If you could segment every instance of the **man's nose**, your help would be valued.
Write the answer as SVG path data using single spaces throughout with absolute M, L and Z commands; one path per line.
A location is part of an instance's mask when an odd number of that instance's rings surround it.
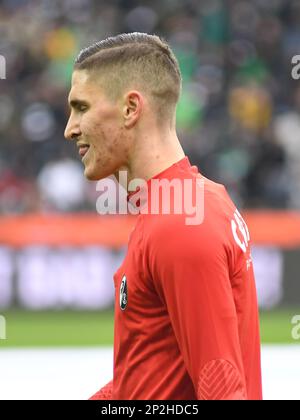
M 64 136 L 67 140 L 73 140 L 80 136 L 81 132 L 80 129 L 79 124 L 70 118 L 65 129 Z

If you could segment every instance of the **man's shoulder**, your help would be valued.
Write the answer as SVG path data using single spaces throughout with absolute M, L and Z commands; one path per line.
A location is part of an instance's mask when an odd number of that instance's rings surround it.
M 213 181 L 201 175 L 193 179 L 184 179 L 187 183 L 182 182 L 177 184 L 174 183 L 172 189 L 169 185 L 165 197 L 171 201 L 162 203 L 161 200 L 157 206 L 152 204 L 153 197 L 148 201 L 148 205 L 145 213 L 140 215 L 146 229 L 150 229 L 154 234 L 158 230 L 180 229 L 188 227 L 198 227 L 204 225 L 217 215 L 221 218 L 228 213 L 234 213 L 236 207 L 229 196 L 224 185 Z M 198 217 L 193 219 L 193 215 Z M 177 186 L 180 191 L 176 190 Z M 168 194 L 171 190 L 171 195 Z M 159 196 L 160 201 L 162 196 Z
M 200 177 L 198 185 L 199 193 L 195 195 L 193 190 L 194 199 L 196 196 L 197 204 L 184 203 L 183 210 L 180 214 L 153 214 L 149 213 L 140 215 L 140 226 L 142 226 L 143 241 L 146 246 L 167 247 L 177 247 L 181 248 L 195 244 L 199 247 L 204 247 L 208 244 L 213 243 L 216 245 L 226 242 L 226 237 L 230 233 L 231 223 L 236 207 L 231 200 L 224 186 L 214 182 L 204 177 Z

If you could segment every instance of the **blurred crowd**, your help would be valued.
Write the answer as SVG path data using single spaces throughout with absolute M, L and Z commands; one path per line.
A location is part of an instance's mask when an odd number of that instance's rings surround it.
M 170 42 L 179 60 L 184 80 L 182 97 L 178 107 L 178 133 L 187 154 L 205 176 L 224 184 L 237 204 L 244 208 L 300 208 L 300 82 L 292 79 L 292 56 L 300 54 L 300 0 L 153 0 L 149 1 L 121 0 L 0 0 L 0 54 L 6 58 L 6 80 L 0 80 L 0 214 L 12 213 L 95 210 L 96 192 L 95 184 L 84 180 L 82 167 L 75 146 L 64 141 L 63 134 L 69 111 L 67 101 L 73 62 L 80 49 L 108 36 L 123 32 L 139 31 L 158 34 Z

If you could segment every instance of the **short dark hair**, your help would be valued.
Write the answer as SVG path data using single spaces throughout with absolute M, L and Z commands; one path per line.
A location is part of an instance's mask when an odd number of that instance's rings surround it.
M 82 50 L 79 54 L 75 61 L 74 70 L 86 70 L 94 73 L 96 77 L 103 78 L 104 80 L 103 86 L 111 97 L 117 98 L 126 88 L 134 88 L 143 90 L 151 97 L 154 105 L 157 105 L 157 112 L 165 117 L 167 113 L 173 115 L 181 92 L 182 80 L 178 62 L 169 45 L 157 36 L 143 33 L 127 33 L 108 38 L 92 45 Z

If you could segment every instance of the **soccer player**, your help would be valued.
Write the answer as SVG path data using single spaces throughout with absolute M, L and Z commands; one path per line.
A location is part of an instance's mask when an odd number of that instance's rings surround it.
M 224 187 L 205 178 L 189 162 L 176 135 L 175 112 L 181 89 L 181 75 L 177 61 L 170 47 L 157 36 L 132 32 L 109 38 L 80 51 L 75 63 L 69 100 L 71 112 L 65 132 L 65 138 L 76 141 L 85 167 L 85 176 L 91 180 L 98 180 L 123 170 L 128 174 L 128 182 L 137 178 L 147 180 L 148 197 L 152 197 L 153 181 L 178 181 L 184 186 L 186 180 L 192 183 L 192 193 L 202 190 L 195 205 L 202 209 L 199 223 L 187 223 L 185 211 L 162 214 L 160 205 L 157 214 L 139 212 L 135 228 L 131 235 L 125 260 L 114 276 L 116 294 L 115 300 L 114 372 L 112 381 L 94 395 L 91 399 L 157 399 L 242 400 L 262 398 L 258 312 L 249 233 L 246 224 L 227 194 Z M 177 196 L 174 191 L 170 195 L 175 201 Z

